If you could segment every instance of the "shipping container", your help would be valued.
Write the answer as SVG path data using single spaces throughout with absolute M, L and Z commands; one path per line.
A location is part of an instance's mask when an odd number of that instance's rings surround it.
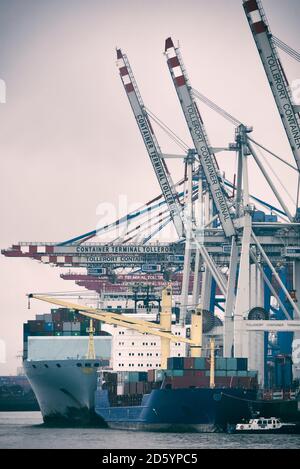
M 132 394 L 136 394 L 137 392 L 137 382 L 129 382 L 129 393 Z
M 55 322 L 53 323 L 54 325 L 54 331 L 57 332 L 62 332 L 63 330 L 63 323 L 59 322 Z
M 183 368 L 186 369 L 194 369 L 194 358 L 190 357 L 187 357 L 183 358 L 183 360 L 184 365 Z
M 53 320 L 52 315 L 50 314 L 45 314 L 43 315 L 44 317 L 44 321 L 49 323 L 50 322 L 54 321 Z
M 262 211 L 256 210 L 253 214 L 252 216 L 253 222 L 264 222 L 265 220 L 265 213 Z
M 229 377 L 233 377 L 237 376 L 237 370 L 228 370 L 226 373 L 227 376 Z
M 251 370 L 247 372 L 247 376 L 250 377 L 255 377 L 253 378 L 257 377 L 258 372 L 257 371 L 253 371 Z
M 30 332 L 43 332 L 44 330 L 44 321 L 30 320 L 28 322 L 28 328 Z
M 154 382 L 155 380 L 155 370 L 153 369 L 151 369 L 147 371 L 147 374 L 148 382 Z
M 171 357 L 169 358 L 168 359 L 168 364 L 167 368 L 170 369 L 183 369 L 184 367 L 184 358 L 182 357 Z
M 237 372 L 237 376 L 240 377 L 246 377 L 248 376 L 248 372 L 243 370 L 238 370 Z
M 71 322 L 63 322 L 63 331 L 66 331 L 71 332 L 72 328 Z
M 194 366 L 196 370 L 206 370 L 207 368 L 207 362 L 206 357 L 198 357 L 194 359 Z
M 237 358 L 227 358 L 226 361 L 226 369 L 229 371 L 237 371 Z
M 44 325 L 44 331 L 47 332 L 53 332 L 54 328 L 54 326 L 52 322 L 45 322 Z
M 227 368 L 226 360 L 228 359 L 219 357 L 217 358 L 216 358 L 215 362 L 215 366 L 216 370 L 226 370 Z
M 226 372 L 227 374 L 226 370 L 216 370 L 215 372 L 215 376 L 218 377 L 226 377 Z
M 184 376 L 184 370 L 178 370 L 174 369 L 176 370 L 170 370 L 172 371 L 172 375 L 175 376 Z
M 71 330 L 73 331 L 80 332 L 80 328 L 81 326 L 79 322 L 72 322 L 71 325 Z
M 60 322 L 61 320 L 61 314 L 59 310 L 52 310 L 52 317 L 54 322 Z
M 243 371 L 247 371 L 248 367 L 248 359 L 246 358 L 236 358 L 237 362 L 237 370 Z
M 269 223 L 273 222 L 277 222 L 278 220 L 276 215 L 266 214 L 265 215 L 265 222 L 269 222 Z

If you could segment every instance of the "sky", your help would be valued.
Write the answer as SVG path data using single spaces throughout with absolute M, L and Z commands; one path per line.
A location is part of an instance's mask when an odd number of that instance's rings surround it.
M 108 216 L 111 221 L 118 215 L 120 197 L 127 201 L 128 209 L 141 205 L 160 191 L 117 71 L 115 47 L 120 47 L 127 53 L 146 106 L 187 142 L 191 142 L 163 54 L 165 38 L 169 36 L 180 43 L 182 55 L 192 86 L 247 124 L 254 127 L 253 137 L 291 163 L 293 159 L 240 0 L 172 0 L 4 0 L 0 0 L 0 79 L 5 81 L 7 89 L 6 104 L 0 104 L 0 174 L 1 250 L 19 241 L 61 241 L 95 228 L 99 222 L 99 207 L 109 203 L 113 208 Z M 5 348 L 6 354 L 0 358 L 0 375 L 14 373 L 20 362 L 19 356 L 22 349 L 22 324 L 39 312 L 48 312 L 47 305 L 34 304 L 28 311 L 26 296 L 27 292 L 77 290 L 76 286 L 59 278 L 61 270 L 30 260 L 0 257 L 1 301 L 0 328 L 0 352 Z M 264 0 L 264 5 L 273 33 L 295 49 L 299 49 L 299 26 L 300 2 L 296 0 Z M 223 146 L 234 140 L 234 127 L 199 103 L 212 146 Z M 270 163 L 279 180 L 277 184 L 291 210 L 295 208 L 286 190 L 295 198 L 296 180 L 292 171 L 272 159 Z M 250 162 L 249 175 L 251 192 L 272 203 L 275 199 L 254 165 Z M 219 165 L 231 180 L 235 167 L 235 156 L 231 153 L 221 153 L 218 157 Z M 299 64 L 283 54 L 282 62 L 291 83 L 300 77 Z M 156 129 L 162 150 L 167 153 L 180 151 L 160 129 Z M 169 165 L 175 181 L 183 175 L 183 163 L 177 160 Z

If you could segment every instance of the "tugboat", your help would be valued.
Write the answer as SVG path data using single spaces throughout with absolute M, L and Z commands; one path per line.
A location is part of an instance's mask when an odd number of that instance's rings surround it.
M 251 434 L 296 434 L 300 432 L 300 428 L 294 423 L 283 423 L 279 418 L 273 417 L 268 418 L 262 417 L 251 419 L 246 423 L 239 423 L 232 427 L 228 429 L 228 433 Z

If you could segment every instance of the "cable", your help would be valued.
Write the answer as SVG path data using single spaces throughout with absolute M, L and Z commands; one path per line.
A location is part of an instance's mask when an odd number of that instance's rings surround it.
M 220 107 L 215 103 L 198 91 L 192 87 L 192 91 L 195 96 L 209 107 L 229 121 L 234 125 L 237 126 L 243 124 L 240 121 L 226 111 Z
M 275 45 L 282 50 L 292 57 L 294 59 L 298 61 L 299 63 L 300 59 L 300 53 L 295 50 L 277 37 L 273 35 L 272 34 L 272 39 Z
M 298 168 L 297 168 L 280 157 L 270 150 L 265 147 L 261 144 L 257 142 L 250 137 L 248 137 L 249 140 L 256 145 L 267 152 L 272 156 L 273 156 L 297 172 L 298 172 Z
M 162 121 L 151 111 L 147 108 L 145 107 L 146 110 L 150 118 L 151 118 L 156 122 L 158 126 L 162 128 L 177 145 L 186 152 L 188 151 L 189 147 L 180 137 L 176 134 Z
M 236 126 L 241 125 L 245 125 L 236 118 L 220 107 L 208 98 L 193 88 L 193 92 L 197 98 L 213 110 L 229 121 L 234 125 Z M 248 137 L 249 140 L 257 145 L 274 157 L 281 161 L 281 162 L 285 164 L 292 169 L 298 172 L 297 168 L 280 157 L 273 152 L 254 140 L 252 138 Z
M 278 177 L 273 169 L 262 153 L 261 149 L 259 148 L 258 147 L 258 151 L 261 157 L 267 166 L 282 188 L 284 190 L 294 206 L 295 202 L 295 200 L 291 194 L 289 192 L 286 187 L 281 181 Z

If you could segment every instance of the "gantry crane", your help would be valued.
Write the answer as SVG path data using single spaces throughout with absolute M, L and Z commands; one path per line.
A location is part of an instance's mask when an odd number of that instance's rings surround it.
M 178 196 L 166 164 L 162 157 L 162 153 L 151 124 L 144 104 L 135 79 L 129 62 L 127 56 L 119 49 L 117 49 L 117 65 L 119 69 L 120 76 L 133 112 L 150 159 L 161 189 L 167 204 L 177 233 L 180 239 L 184 234 L 184 228 L 181 216 L 182 207 L 179 202 Z
M 167 360 L 170 355 L 170 341 L 178 342 L 182 342 L 190 345 L 191 349 L 191 356 L 201 356 L 202 344 L 202 313 L 200 309 L 197 309 L 192 316 L 191 327 L 191 339 L 172 334 L 171 330 L 172 314 L 172 289 L 170 285 L 162 289 L 161 313 L 160 316 L 160 324 L 155 323 L 139 319 L 129 317 L 122 314 L 111 313 L 98 309 L 70 302 L 53 297 L 30 293 L 27 298 L 34 298 L 48 303 L 57 305 L 77 311 L 81 314 L 92 319 L 130 329 L 135 330 L 143 334 L 149 334 L 157 336 L 161 338 L 161 366 L 163 369 L 167 368 Z
M 263 7 L 260 0 L 243 0 L 243 6 L 264 68 L 278 110 L 294 157 L 296 164 L 300 172 L 300 126 L 299 107 L 293 105 L 288 80 L 284 71 L 282 64 L 278 55 L 276 45 L 273 39 Z

